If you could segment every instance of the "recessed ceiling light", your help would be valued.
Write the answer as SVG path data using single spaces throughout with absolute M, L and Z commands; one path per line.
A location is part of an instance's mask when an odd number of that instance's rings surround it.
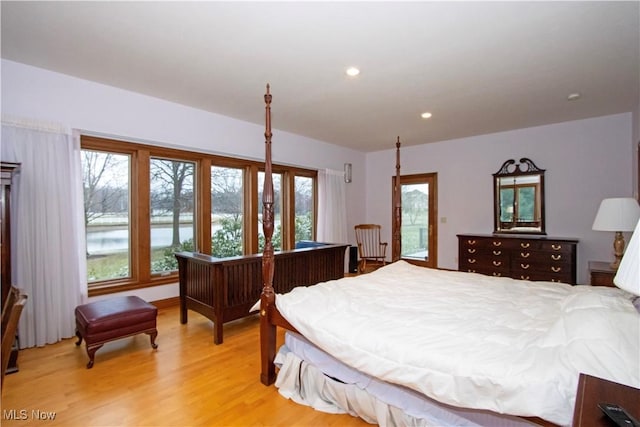
M 424 119 L 428 119 L 432 117 L 432 113 L 428 112 L 425 112 L 421 114 L 421 117 Z
M 572 93 L 567 96 L 567 100 L 569 101 L 573 101 L 579 99 L 581 96 L 581 94 L 577 92 L 573 93 Z
M 349 76 L 353 77 L 359 75 L 360 71 L 358 68 L 354 67 L 349 67 L 348 69 L 347 67 L 346 74 Z

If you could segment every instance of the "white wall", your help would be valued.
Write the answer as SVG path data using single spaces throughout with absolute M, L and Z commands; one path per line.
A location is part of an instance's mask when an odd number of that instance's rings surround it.
M 58 123 L 93 134 L 158 145 L 165 145 L 199 151 L 259 160 L 264 159 L 264 125 L 257 125 L 135 93 L 2 59 L 1 66 L 1 106 L 3 115 Z M 277 88 L 272 87 L 273 137 L 273 162 L 314 169 L 324 169 L 343 170 L 343 163 L 348 162 L 353 163 L 353 182 L 347 185 L 348 212 L 347 219 L 350 230 L 365 214 L 365 195 L 363 189 L 365 181 L 365 157 L 363 153 L 283 131 L 277 130 L 278 100 Z M 147 300 L 156 300 L 178 295 L 177 284 L 139 290 L 134 292 Z M 256 91 L 256 117 L 264 117 L 263 87 Z
M 613 234 L 590 230 L 601 199 L 608 197 L 633 196 L 633 175 L 632 113 L 590 119 L 402 148 L 401 153 L 402 174 L 438 172 L 438 267 L 457 269 L 457 233 L 491 233 L 493 229 L 493 176 L 506 159 L 528 157 L 540 168 L 546 169 L 545 182 L 546 230 L 549 236 L 578 238 L 578 283 L 588 283 L 587 260 L 608 260 L 613 258 L 612 251 Z M 395 149 L 367 154 L 367 222 L 383 223 L 387 239 L 391 242 L 391 177 L 395 174 Z

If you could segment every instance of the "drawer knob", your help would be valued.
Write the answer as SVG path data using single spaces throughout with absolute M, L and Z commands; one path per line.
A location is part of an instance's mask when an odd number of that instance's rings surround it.
M 476 252 L 476 249 L 474 248 L 468 248 L 468 253 L 472 254 Z
M 494 241 L 492 242 L 493 246 L 497 246 L 495 247 L 501 246 L 502 242 L 500 241 Z
M 501 265 L 503 263 L 500 261 L 493 261 L 493 265 L 496 266 L 496 267 Z
M 493 272 L 492 275 L 496 277 L 501 277 L 501 273 L 497 272 Z
M 494 249 L 493 254 L 497 256 L 501 255 L 502 252 L 499 250 L 495 250 Z
M 522 264 L 521 262 L 520 267 L 526 270 L 527 269 L 530 267 L 530 264 Z
M 554 250 L 558 250 L 562 249 L 562 245 L 560 245 L 552 244 L 552 249 Z
M 557 254 L 552 254 L 551 257 L 553 260 L 557 261 L 561 259 L 562 257 L 563 256 L 559 254 L 555 255 Z
M 525 248 L 525 249 L 530 247 L 530 243 L 528 242 L 521 242 L 520 246 L 522 247 L 520 248 Z
M 467 243 L 470 245 L 474 245 L 476 244 L 476 240 L 467 240 Z
M 552 266 L 551 269 L 553 272 L 557 273 L 561 271 L 563 269 L 560 267 L 556 267 Z
M 530 278 L 530 276 L 526 276 L 522 275 L 520 277 L 521 280 L 529 280 Z
M 520 254 L 522 258 L 527 258 L 531 255 L 530 254 L 529 252 L 521 252 L 521 254 Z
M 468 263 L 472 264 L 476 263 L 476 259 L 468 259 Z

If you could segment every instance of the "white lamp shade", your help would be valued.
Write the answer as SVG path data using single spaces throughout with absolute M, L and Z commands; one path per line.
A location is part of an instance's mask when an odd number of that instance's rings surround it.
M 640 221 L 638 221 L 633 234 L 622 259 L 620 265 L 614 278 L 614 284 L 618 287 L 640 297 Z
M 640 217 L 640 207 L 634 198 L 610 198 L 602 200 L 592 227 L 593 230 L 602 231 L 626 232 L 633 231 Z

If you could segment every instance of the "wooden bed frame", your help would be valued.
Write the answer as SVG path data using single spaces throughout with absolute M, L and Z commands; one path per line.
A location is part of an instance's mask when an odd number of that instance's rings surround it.
M 260 300 L 260 330 L 261 372 L 260 379 L 263 384 L 270 385 L 275 382 L 276 376 L 274 361 L 276 352 L 276 344 L 277 326 L 293 331 L 297 330 L 280 314 L 275 304 L 275 294 L 273 282 L 275 263 L 272 241 L 274 226 L 273 206 L 274 198 L 272 171 L 271 141 L 272 137 L 271 124 L 271 100 L 270 87 L 267 83 L 265 98 L 265 173 L 263 195 L 263 230 L 265 242 L 262 260 L 262 275 L 264 282 Z M 400 139 L 398 135 L 396 146 L 396 171 L 393 196 L 395 217 L 392 241 L 392 261 L 398 260 L 400 252 L 401 201 L 399 188 L 400 178 Z
M 273 97 L 270 93 L 270 87 L 267 83 L 265 98 L 265 176 L 263 194 L 263 224 L 265 243 L 262 261 L 262 266 L 264 283 L 260 299 L 260 334 L 261 368 L 260 380 L 265 385 L 272 385 L 276 379 L 275 364 L 277 328 L 281 327 L 291 331 L 297 332 L 295 328 L 283 317 L 276 307 L 273 281 L 275 264 L 274 253 L 272 242 L 273 228 L 273 205 L 274 197 L 273 192 L 271 146 L 272 140 L 270 105 Z M 400 259 L 401 243 L 401 208 L 400 175 L 400 140 L 398 136 L 396 144 L 396 171 L 394 179 L 393 197 L 394 211 L 394 226 L 392 230 L 392 263 Z M 555 424 L 537 417 L 519 417 L 541 426 L 555 426 Z

